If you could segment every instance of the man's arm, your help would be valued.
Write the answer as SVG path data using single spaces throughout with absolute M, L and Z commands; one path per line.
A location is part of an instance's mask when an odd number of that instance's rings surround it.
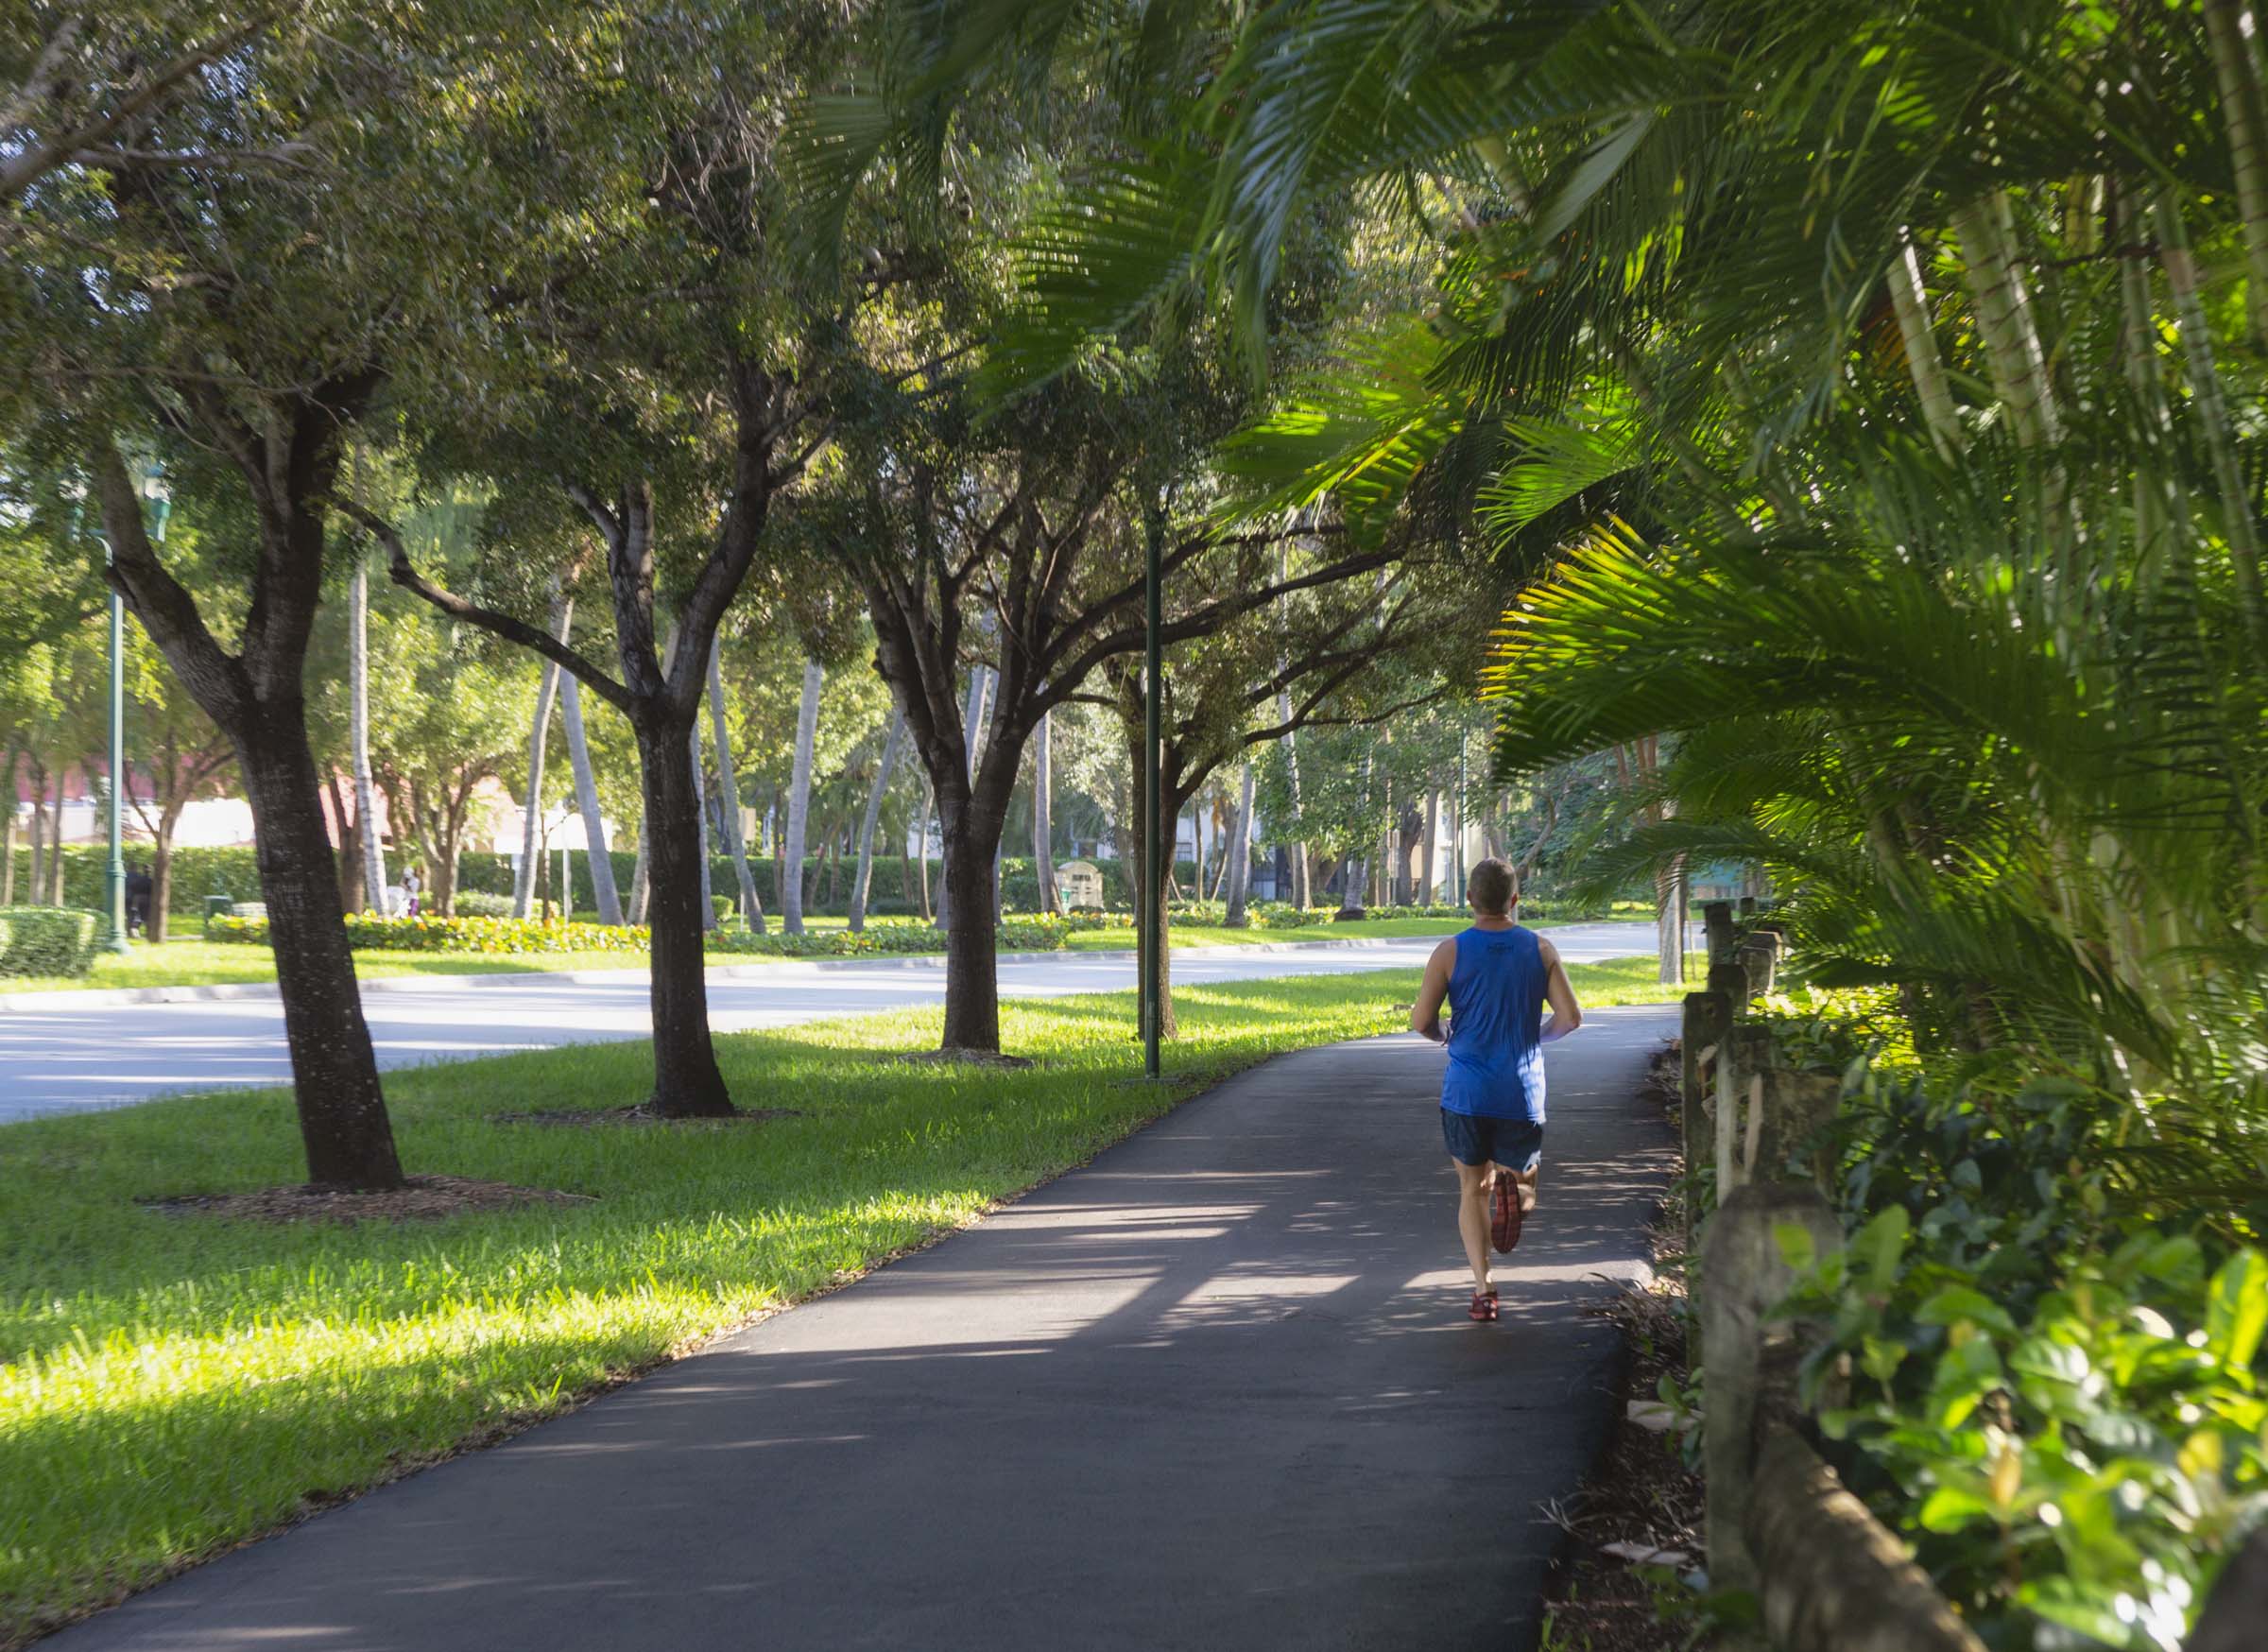
M 1547 970 L 1546 997 L 1552 1010 L 1552 1017 L 1540 1033 L 1539 1041 L 1547 1043 L 1574 1032 L 1582 1024 L 1582 1013 L 1562 962 L 1551 940 L 1539 938 L 1540 956 Z
M 1445 1043 L 1449 1041 L 1438 1022 L 1439 1010 L 1445 999 L 1455 956 L 1455 941 L 1453 936 L 1436 946 L 1428 960 L 1419 992 L 1411 1011 L 1410 1029 L 1436 1042 Z

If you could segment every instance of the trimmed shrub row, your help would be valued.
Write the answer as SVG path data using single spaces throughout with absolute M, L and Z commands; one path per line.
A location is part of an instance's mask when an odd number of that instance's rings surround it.
M 351 915 L 345 921 L 351 949 L 482 954 L 501 955 L 574 951 L 644 953 L 649 946 L 644 929 L 483 918 L 381 918 L 371 915 Z M 208 921 L 204 935 L 211 941 L 252 945 L 269 944 L 269 926 L 266 918 L 216 917 Z
M 48 977 L 83 978 L 90 972 L 101 926 L 95 912 L 64 907 L 21 906 L 0 909 L 0 978 Z

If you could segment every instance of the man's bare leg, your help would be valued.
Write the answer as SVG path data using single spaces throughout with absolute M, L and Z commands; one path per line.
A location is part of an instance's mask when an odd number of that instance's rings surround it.
M 1490 1291 L 1490 1208 L 1492 1162 L 1471 1165 L 1452 1160 L 1459 1180 L 1459 1202 L 1458 1224 L 1478 1295 Z

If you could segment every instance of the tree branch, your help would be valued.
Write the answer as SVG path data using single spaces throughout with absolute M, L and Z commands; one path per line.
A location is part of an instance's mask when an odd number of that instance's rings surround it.
M 543 656 L 629 716 L 635 705 L 628 690 L 568 645 L 536 626 L 472 602 L 431 583 L 417 572 L 398 533 L 387 523 L 354 501 L 339 499 L 337 508 L 379 541 L 388 553 L 390 580 L 439 611 Z

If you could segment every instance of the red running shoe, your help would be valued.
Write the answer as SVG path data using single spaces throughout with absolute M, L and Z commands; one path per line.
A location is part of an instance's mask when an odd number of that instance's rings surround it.
M 1495 1289 L 1485 1293 L 1475 1293 L 1469 1310 L 1469 1317 L 1477 1322 L 1492 1322 L 1498 1320 L 1499 1298 Z
M 1492 1181 L 1491 1238 L 1495 1250 L 1501 1253 L 1512 1250 L 1520 1242 L 1524 1219 L 1517 1177 L 1500 1167 Z

